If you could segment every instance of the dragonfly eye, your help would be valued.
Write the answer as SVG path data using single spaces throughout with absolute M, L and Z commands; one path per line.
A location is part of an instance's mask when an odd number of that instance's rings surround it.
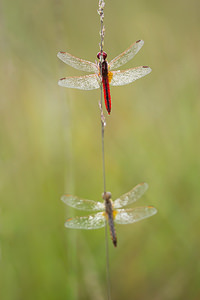
M 101 52 L 100 52 L 97 54 L 97 58 L 100 59 Z
M 104 61 L 107 57 L 107 53 L 103 51 L 102 54 Z M 97 55 L 97 57 L 99 60 L 101 56 L 101 52 L 100 51 Z
M 112 195 L 111 196 L 111 192 L 104 192 L 103 194 L 102 192 L 102 197 L 104 200 L 108 200 L 111 199 Z
M 107 53 L 105 52 L 103 52 L 103 55 L 104 61 L 107 57 Z

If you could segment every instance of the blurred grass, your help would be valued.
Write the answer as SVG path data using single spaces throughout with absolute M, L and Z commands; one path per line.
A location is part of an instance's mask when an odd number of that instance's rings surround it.
M 1 178 L 0 235 L 0 299 L 8 300 L 27 299 L 105 299 L 105 259 L 104 230 L 86 232 L 67 230 L 63 226 L 66 216 L 73 216 L 76 212 L 64 206 L 59 199 L 65 191 L 99 201 L 103 185 L 102 176 L 100 126 L 98 103 L 99 91 L 88 92 L 63 89 L 56 85 L 60 77 L 79 73 L 57 60 L 56 53 L 60 50 L 67 51 L 79 57 L 94 61 L 99 48 L 99 20 L 97 14 L 97 1 L 44 1 L 27 2 L 23 0 L 12 2 L 2 0 L 0 9 L 0 61 L 1 67 L 0 80 L 1 84 L 0 171 Z M 143 48 L 127 66 L 150 65 L 153 70 L 152 74 L 129 86 L 112 88 L 112 115 L 108 117 L 105 135 L 107 188 L 112 192 L 114 198 L 129 190 L 138 183 L 144 181 L 149 183 L 150 189 L 139 203 L 155 205 L 160 211 L 155 217 L 134 225 L 117 227 L 119 247 L 115 250 L 110 243 L 112 289 L 113 299 L 200 299 L 199 278 L 200 273 L 199 258 L 199 203 L 200 187 L 199 182 L 200 158 L 199 126 L 200 98 L 199 79 L 200 75 L 199 54 L 200 49 L 199 28 L 199 0 L 164 2 L 143 0 L 134 2 L 106 1 L 105 16 L 106 35 L 105 46 L 109 60 L 120 53 L 136 40 L 142 39 L 146 42 Z

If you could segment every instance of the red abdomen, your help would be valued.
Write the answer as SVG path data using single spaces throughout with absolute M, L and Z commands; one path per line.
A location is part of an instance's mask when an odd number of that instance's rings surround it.
M 111 111 L 111 103 L 110 88 L 109 83 L 108 76 L 103 76 L 102 80 L 103 84 L 104 98 L 106 108 L 108 112 L 109 115 Z

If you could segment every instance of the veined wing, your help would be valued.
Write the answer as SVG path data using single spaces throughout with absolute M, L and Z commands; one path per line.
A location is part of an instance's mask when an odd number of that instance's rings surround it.
M 109 64 L 110 70 L 120 67 L 122 65 L 123 65 L 133 58 L 141 48 L 143 46 L 144 42 L 143 40 L 138 40 L 122 53 L 113 59 Z
M 61 197 L 61 200 L 67 205 L 80 210 L 91 211 L 96 211 L 105 210 L 105 206 L 103 202 L 98 202 L 91 200 L 82 199 L 76 196 L 71 195 L 67 194 Z
M 157 213 L 157 209 L 151 206 L 146 206 L 144 207 L 139 207 L 131 209 L 120 209 L 116 211 L 116 213 L 115 222 L 119 224 L 128 224 L 140 221 L 141 220 L 152 216 Z
M 100 86 L 100 81 L 98 75 L 94 74 L 90 74 L 92 75 L 80 76 L 78 76 L 62 78 L 58 81 L 58 85 L 65 87 L 78 89 L 85 90 L 89 90 L 98 89 Z
M 97 72 L 98 70 L 98 66 L 94 63 L 78 58 L 66 52 L 58 52 L 57 57 L 65 63 L 72 67 L 76 69 L 85 71 L 90 72 Z
M 92 229 L 96 229 L 104 227 L 106 222 L 104 213 L 100 212 L 95 214 L 81 217 L 78 217 L 67 219 L 65 223 L 65 227 L 69 228 L 78 229 L 85 229 L 89 230 Z
M 114 86 L 118 86 L 125 85 L 131 83 L 136 80 L 143 77 L 148 74 L 152 71 L 150 67 L 144 66 L 134 68 L 120 71 L 114 71 L 110 72 L 112 73 L 110 85 Z
M 119 198 L 114 201 L 113 203 L 113 207 L 114 209 L 123 207 L 137 201 L 145 192 L 148 188 L 148 184 L 146 183 L 141 183 L 136 186 L 130 191 L 124 194 Z

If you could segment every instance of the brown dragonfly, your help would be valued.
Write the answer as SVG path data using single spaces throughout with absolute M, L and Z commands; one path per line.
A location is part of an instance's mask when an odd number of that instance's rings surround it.
M 80 217 L 76 217 L 67 219 L 65 223 L 65 227 L 69 228 L 78 229 L 96 229 L 104 227 L 107 221 L 108 221 L 109 226 L 112 240 L 115 247 L 117 246 L 117 240 L 115 228 L 114 223 L 121 224 L 128 224 L 137 222 L 148 217 L 152 216 L 157 213 L 157 209 L 152 206 L 147 206 L 132 208 L 124 209 L 124 207 L 137 201 L 145 192 L 148 188 L 148 183 L 141 183 L 134 187 L 132 190 L 113 201 L 111 199 L 111 193 L 107 192 L 108 193 L 103 194 L 104 202 L 95 202 L 97 201 L 83 199 L 76 196 L 71 195 L 67 194 L 62 196 L 61 199 L 64 203 L 70 206 L 79 210 L 92 211 L 100 211 L 94 214 Z

